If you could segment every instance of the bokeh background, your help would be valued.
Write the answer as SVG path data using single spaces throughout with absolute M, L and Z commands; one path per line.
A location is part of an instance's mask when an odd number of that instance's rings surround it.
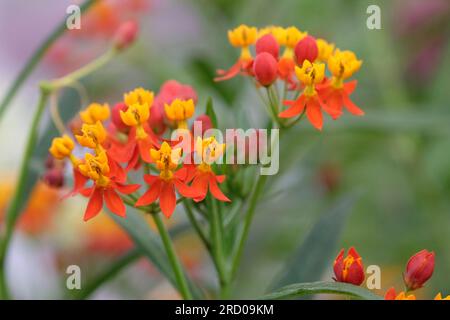
M 450 2 L 446 0 L 345 1 L 327 0 L 247 0 L 105 0 L 82 19 L 82 30 L 69 32 L 55 44 L 15 99 L 0 125 L 0 217 L 4 212 L 13 189 L 27 132 L 38 95 L 38 80 L 54 78 L 75 69 L 107 49 L 118 22 L 131 18 L 140 20 L 141 32 L 138 42 L 129 50 L 104 68 L 83 81 L 90 100 L 113 103 L 121 99 L 121 94 L 139 85 L 156 91 L 166 79 L 174 79 L 193 86 L 199 95 L 198 114 L 203 111 L 208 97 L 213 97 L 222 128 L 241 127 L 260 127 L 264 122 L 263 109 L 250 83 L 240 76 L 225 83 L 213 83 L 215 68 L 230 66 L 239 54 L 227 42 L 226 31 L 241 23 L 258 26 L 272 25 L 295 26 L 315 36 L 325 38 L 339 47 L 353 50 L 365 62 L 356 77 L 360 83 L 353 100 L 367 113 L 363 118 L 353 118 L 347 114 L 336 122 L 328 120 L 322 133 L 317 132 L 307 123 L 299 123 L 282 144 L 280 173 L 274 178 L 259 205 L 235 291 L 236 298 L 259 297 L 280 274 L 286 261 L 297 261 L 299 266 L 315 260 L 310 255 L 292 260 L 305 238 L 317 221 L 329 219 L 331 226 L 323 227 L 323 240 L 328 238 L 334 227 L 341 231 L 332 242 L 333 250 L 324 273 L 308 281 L 331 278 L 333 257 L 341 247 L 356 246 L 366 265 L 375 264 L 381 267 L 383 292 L 392 286 L 402 289 L 402 271 L 410 255 L 425 248 L 436 252 L 435 275 L 417 297 L 430 298 L 438 291 L 450 295 L 450 58 L 448 41 L 450 37 Z M 60 202 L 61 192 L 38 183 L 16 232 L 8 259 L 7 272 L 14 295 L 18 298 L 63 298 L 69 296 L 65 287 L 67 265 L 80 265 L 84 284 L 132 247 L 130 240 L 105 213 L 90 223 L 82 223 L 85 201 L 79 197 Z M 35 49 L 64 17 L 70 1 L 54 0 L 24 1 L 0 0 L 0 96 L 4 95 L 9 85 Z M 92 298 L 176 298 L 174 291 L 144 259 L 137 259 L 109 283 L 93 293 Z M 193 236 L 186 232 L 178 237 L 177 247 L 191 273 L 206 284 L 213 280 L 214 272 L 201 246 Z M 370 30 L 366 27 L 367 7 L 375 3 L 381 7 L 382 30 Z M 77 94 L 69 90 L 62 99 L 61 108 L 75 112 L 79 104 Z M 345 209 L 338 222 L 327 216 L 343 202 Z M 183 211 L 174 213 L 174 225 L 184 220 Z M 34 171 L 40 175 L 44 168 L 37 162 Z M 44 156 L 48 145 L 40 144 Z

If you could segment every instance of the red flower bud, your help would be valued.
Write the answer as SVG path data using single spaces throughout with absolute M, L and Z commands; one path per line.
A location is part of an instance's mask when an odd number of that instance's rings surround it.
M 191 130 L 194 134 L 198 132 L 195 132 L 194 128 L 197 124 L 196 123 L 197 121 L 201 122 L 201 134 L 202 138 L 205 132 L 205 131 L 213 128 L 213 125 L 211 120 L 209 116 L 205 114 L 202 114 L 197 117 L 192 125 Z
M 311 36 L 305 36 L 304 38 L 297 43 L 294 50 L 297 64 L 300 66 L 303 64 L 304 60 L 309 60 L 307 61 L 313 62 L 317 59 L 318 55 L 318 47 L 315 39 Z
M 266 52 L 261 52 L 263 53 L 258 54 L 255 59 L 253 65 L 253 71 L 256 78 L 259 83 L 264 86 L 269 86 L 277 79 L 278 65 L 276 60 L 271 54 Z
M 343 248 L 335 260 L 334 265 L 335 281 L 349 283 L 356 285 L 361 285 L 365 278 L 364 268 L 362 263 L 362 259 L 353 247 L 351 247 L 348 252 L 348 256 L 344 257 L 345 252 Z
M 255 43 L 256 55 L 257 55 L 263 52 L 266 52 L 270 54 L 276 59 L 278 60 L 279 52 L 279 45 L 276 40 L 274 36 L 271 34 L 266 34 L 257 40 L 256 45 Z
M 134 21 L 130 20 L 123 23 L 118 28 L 114 37 L 114 47 L 119 50 L 121 50 L 125 49 L 131 45 L 135 40 L 137 36 L 139 28 L 137 23 Z
M 48 170 L 47 170 L 43 176 L 42 179 L 47 185 L 53 188 L 60 188 L 64 186 L 64 174 L 62 169 L 60 168 L 53 168 Z
M 410 290 L 415 290 L 422 287 L 427 280 L 432 276 L 434 269 L 435 260 L 435 256 L 434 252 L 430 252 L 426 250 L 422 250 L 411 257 L 408 262 L 406 267 L 406 271 L 404 275 L 404 280 L 406 287 Z
M 119 131 L 126 132 L 128 129 L 128 125 L 124 124 L 120 116 L 120 111 L 126 111 L 127 107 L 125 103 L 121 102 L 119 102 L 112 108 L 111 117 L 112 122 Z

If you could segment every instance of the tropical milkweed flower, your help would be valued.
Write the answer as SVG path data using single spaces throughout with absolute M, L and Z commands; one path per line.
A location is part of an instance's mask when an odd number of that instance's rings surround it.
M 63 135 L 62 137 L 53 138 L 51 146 L 49 149 L 50 154 L 55 158 L 61 160 L 67 157 L 68 157 L 72 156 L 72 152 L 75 146 L 75 145 L 72 139 L 67 135 Z
M 243 24 L 236 28 L 228 31 L 228 39 L 232 46 L 241 48 L 241 52 L 240 56 L 235 64 L 228 70 L 218 70 L 216 74 L 220 75 L 213 80 L 217 81 L 221 81 L 230 79 L 234 77 L 241 72 L 245 74 L 251 73 L 250 69 L 253 59 L 251 52 L 249 47 L 256 42 L 258 33 L 257 28 L 248 26 Z
M 153 92 L 142 88 L 138 88 L 124 95 L 124 102 L 127 108 L 119 111 L 121 122 L 130 128 L 128 135 L 128 141 L 124 144 L 113 142 L 109 150 L 109 154 L 118 162 L 128 162 L 128 168 L 133 168 L 138 164 L 140 156 L 146 162 L 152 162 L 148 150 L 154 146 L 158 146 L 158 138 L 151 129 L 148 122 L 150 115 L 150 109 L 153 104 L 154 96 Z
M 336 49 L 333 54 L 328 57 L 328 67 L 333 77 L 319 88 L 321 96 L 329 107 L 330 115 L 335 119 L 342 115 L 344 105 L 350 113 L 360 116 L 365 114 L 363 111 L 351 101 L 350 96 L 355 89 L 357 84 L 356 80 L 345 82 L 343 81 L 349 78 L 361 68 L 362 61 L 357 59 L 356 55 L 351 51 L 347 50 L 343 51 Z
M 361 285 L 365 278 L 364 269 L 361 257 L 359 255 L 353 247 L 351 247 L 348 252 L 347 256 L 344 257 L 345 251 L 344 249 L 341 250 L 334 262 L 335 281 L 349 283 L 356 285 Z
M 270 54 L 277 60 L 278 60 L 279 54 L 279 45 L 274 36 L 270 33 L 269 33 L 260 37 L 256 42 L 255 47 L 256 55 L 257 55 L 263 52 L 266 52 Z
M 175 189 L 183 196 L 191 198 L 196 195 L 185 183 L 187 172 L 185 168 L 182 168 L 176 171 L 181 155 L 181 148 L 172 149 L 167 142 L 163 142 L 159 150 L 153 149 L 150 150 L 150 154 L 157 168 L 160 172 L 159 176 L 151 175 L 144 175 L 144 180 L 149 186 L 148 190 L 139 198 L 135 205 L 136 207 L 149 205 L 159 199 L 159 205 L 163 214 L 167 217 L 170 218 L 176 206 L 176 198 Z
M 280 45 L 285 47 L 284 51 L 281 57 L 278 62 L 278 70 L 280 78 L 287 82 L 292 90 L 295 88 L 296 84 L 294 80 L 295 68 L 294 49 L 298 42 L 304 38 L 308 34 L 306 32 L 302 32 L 297 28 L 292 26 L 287 28 L 275 27 L 272 29 L 272 33 L 277 40 Z
M 232 200 L 224 195 L 218 186 L 218 183 L 222 183 L 225 179 L 225 175 L 216 175 L 212 168 L 212 164 L 223 155 L 225 148 L 225 144 L 221 144 L 213 137 L 203 139 L 198 135 L 195 145 L 195 150 L 196 154 L 200 159 L 200 163 L 189 174 L 189 180 L 193 180 L 191 186 L 198 195 L 193 200 L 197 202 L 204 200 L 207 194 L 208 188 L 212 195 L 212 196 L 219 200 L 228 202 Z
M 174 100 L 169 104 L 165 104 L 165 110 L 167 118 L 175 123 L 178 129 L 188 129 L 187 120 L 192 117 L 195 111 L 194 101 L 192 99 L 186 100 L 182 100 L 178 98 Z
M 101 150 L 95 155 L 88 153 L 85 156 L 85 161 L 78 166 L 79 172 L 84 176 L 93 180 L 94 184 L 90 187 L 79 190 L 79 193 L 90 198 L 84 214 L 84 220 L 87 221 L 96 216 L 101 210 L 104 202 L 109 210 L 113 213 L 124 218 L 126 215 L 126 209 L 122 199 L 117 193 L 130 194 L 136 191 L 141 186 L 136 184 L 130 185 L 125 184 L 120 174 L 114 170 L 112 170 L 105 150 Z
M 279 113 L 279 117 L 284 118 L 292 118 L 305 112 L 311 124 L 318 129 L 321 130 L 323 125 L 323 121 L 322 108 L 326 111 L 328 110 L 322 101 L 315 88 L 317 84 L 321 83 L 323 81 L 325 74 L 325 65 L 322 63 L 312 63 L 308 60 L 305 60 L 301 67 L 296 67 L 295 70 L 297 77 L 302 85 L 304 86 L 304 89 L 300 96 L 295 100 L 287 100 L 283 102 L 290 107 L 289 108 Z
M 335 46 L 333 43 L 330 43 L 323 39 L 319 38 L 316 41 L 318 52 L 317 61 L 323 62 L 327 62 L 329 58 L 332 54 L 334 50 Z
M 397 294 L 394 287 L 391 287 L 386 293 L 384 299 L 387 300 L 416 300 L 416 299 L 415 295 L 411 294 L 407 294 L 403 291 L 402 291 Z
M 404 274 L 404 282 L 408 290 L 415 290 L 422 287 L 427 280 L 432 276 L 434 269 L 435 260 L 435 256 L 434 252 L 430 252 L 424 249 L 412 256 L 409 260 L 406 267 L 406 271 Z
M 74 135 L 80 145 L 91 149 L 95 149 L 100 147 L 102 143 L 106 140 L 107 136 L 107 132 L 100 121 L 98 121 L 94 124 L 83 124 L 81 130 L 82 135 Z
M 102 122 L 106 120 L 110 117 L 110 109 L 108 104 L 91 103 L 85 110 L 84 110 L 79 113 L 80 117 L 83 122 L 83 123 L 90 124 L 94 124 L 98 121 Z

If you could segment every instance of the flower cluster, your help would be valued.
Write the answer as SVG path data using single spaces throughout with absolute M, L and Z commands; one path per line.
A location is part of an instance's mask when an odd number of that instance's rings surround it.
M 403 278 L 406 290 L 398 292 L 392 286 L 385 294 L 385 300 L 416 300 L 416 296 L 410 293 L 413 291 L 423 287 L 426 282 L 430 279 L 434 271 L 434 265 L 435 254 L 426 250 L 421 250 L 421 251 L 412 256 L 407 263 Z M 347 255 L 345 257 L 345 251 L 343 248 L 336 258 L 333 267 L 335 276 L 334 281 L 348 283 L 359 286 L 364 282 L 365 277 L 362 259 L 355 249 L 352 246 L 349 250 Z M 440 292 L 435 296 L 434 300 L 450 300 L 450 295 L 443 298 Z
M 357 84 L 356 80 L 346 81 L 361 68 L 362 63 L 352 51 L 339 49 L 332 44 L 323 39 L 317 39 L 294 27 L 285 28 L 277 26 L 272 26 L 261 29 L 242 25 L 228 32 L 229 41 L 235 47 L 241 48 L 241 53 L 236 63 L 228 70 L 218 70 L 218 76 L 214 80 L 219 81 L 227 80 L 239 74 L 247 75 L 254 78 L 259 86 L 269 87 L 278 80 L 284 82 L 288 89 L 294 92 L 293 99 L 285 99 L 283 103 L 289 107 L 285 111 L 278 110 L 278 118 L 292 118 L 301 116 L 305 113 L 312 125 L 319 130 L 323 127 L 323 110 L 334 119 L 339 118 L 343 113 L 344 106 L 351 114 L 363 116 L 364 112 L 351 101 L 350 96 L 355 89 Z M 254 45 L 255 57 L 250 49 Z M 280 55 L 280 47 L 284 47 L 284 52 Z
M 193 132 L 189 130 L 187 121 L 193 117 L 197 98 L 195 91 L 190 87 L 174 81 L 169 81 L 164 84 L 156 98 L 153 92 L 142 88 L 138 88 L 124 94 L 123 101 L 119 102 L 111 109 L 108 104 L 93 103 L 82 111 L 72 127 L 73 137 L 66 134 L 53 139 L 49 152 L 57 160 L 69 159 L 73 167 L 74 186 L 69 195 L 79 194 L 90 198 L 84 216 L 86 221 L 94 217 L 101 211 L 104 202 L 108 209 L 116 215 L 124 217 L 126 213 L 125 204 L 131 204 L 137 207 L 146 207 L 159 200 L 159 208 L 165 216 L 171 217 L 177 202 L 176 191 L 183 197 L 192 198 L 195 202 L 203 201 L 210 190 L 211 195 L 221 201 L 230 201 L 218 187 L 226 177 L 216 174 L 211 164 L 224 154 L 225 145 L 218 143 L 214 137 L 193 136 Z M 183 155 L 182 149 L 176 147 L 177 141 L 171 141 L 165 134 L 171 133 L 169 129 L 183 129 L 196 139 L 195 150 Z M 130 182 L 130 173 L 145 167 L 146 173 L 140 175 L 148 186 L 148 190 L 141 196 L 137 192 L 142 185 Z M 197 155 L 201 161 L 195 163 L 181 159 L 190 159 Z M 84 158 L 78 158 L 75 154 L 78 149 L 84 153 Z M 209 123 L 202 114 L 200 121 Z

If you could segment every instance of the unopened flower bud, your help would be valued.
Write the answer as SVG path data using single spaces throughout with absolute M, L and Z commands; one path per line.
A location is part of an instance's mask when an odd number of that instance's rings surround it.
M 278 65 L 277 61 L 271 54 L 266 52 L 262 52 L 256 56 L 253 66 L 253 71 L 256 78 L 259 83 L 264 86 L 269 86 L 277 79 Z
M 54 168 L 47 170 L 42 178 L 43 181 L 49 186 L 53 188 L 60 188 L 64 186 L 64 174 L 62 168 Z
M 279 45 L 275 38 L 272 34 L 266 34 L 258 39 L 255 45 L 256 53 L 257 55 L 263 52 L 266 52 L 270 54 L 276 59 L 278 60 L 279 52 Z
M 197 117 L 192 125 L 191 130 L 192 130 L 194 134 L 200 133 L 203 138 L 203 136 L 205 132 L 206 131 L 213 128 L 212 122 L 209 116 L 205 114 L 203 114 Z M 201 127 L 201 131 L 199 132 L 195 132 L 199 130 L 195 130 L 197 125 L 199 125 L 198 121 L 199 122 L 200 122 Z
M 134 21 L 130 20 L 123 23 L 118 28 L 114 37 L 114 47 L 119 50 L 123 50 L 130 46 L 135 40 L 137 36 L 139 29 L 139 28 L 138 24 Z
M 361 285 L 363 282 L 365 277 L 364 270 L 361 257 L 359 255 L 353 247 L 351 247 L 348 252 L 347 256 L 344 257 L 345 250 L 343 248 L 335 260 L 334 265 L 335 281 L 349 283 L 356 285 Z
M 426 250 L 422 250 L 411 257 L 408 262 L 406 267 L 406 271 L 404 275 L 404 280 L 406 287 L 410 290 L 415 290 L 422 287 L 427 280 L 432 276 L 434 269 L 435 260 L 435 256 L 434 252 L 430 252 Z
M 297 43 L 294 50 L 297 64 L 301 66 L 306 59 L 312 63 L 317 59 L 319 51 L 318 52 L 318 47 L 315 39 L 311 36 L 305 36 L 304 38 Z

